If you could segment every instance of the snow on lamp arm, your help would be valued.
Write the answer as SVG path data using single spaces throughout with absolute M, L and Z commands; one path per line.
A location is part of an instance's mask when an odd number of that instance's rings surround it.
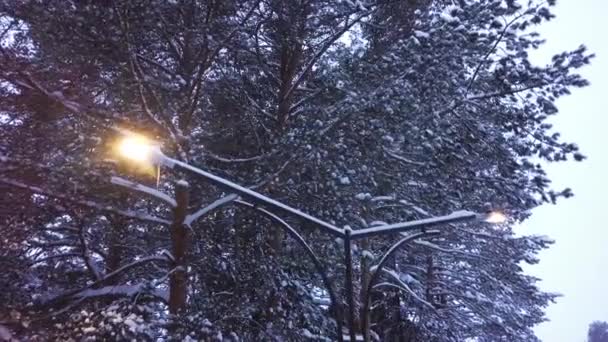
M 116 146 L 116 151 L 121 158 L 132 161 L 136 163 L 158 166 L 165 166 L 173 169 L 177 169 L 194 174 L 221 188 L 235 193 L 254 202 L 257 205 L 264 205 L 270 208 L 289 213 L 313 224 L 331 234 L 340 237 L 344 236 L 344 230 L 322 220 L 245 187 L 181 161 L 166 156 L 160 149 L 160 145 L 149 139 L 144 136 L 126 133 Z
M 377 226 L 353 231 L 353 239 L 359 239 L 379 235 L 383 235 L 391 233 L 397 233 L 428 228 L 434 226 L 443 225 L 452 223 L 481 221 L 494 224 L 502 223 L 506 221 L 506 216 L 498 211 L 494 211 L 482 214 L 464 210 L 451 213 L 449 215 L 433 217 L 417 220 Z
M 413 221 L 381 226 L 360 230 L 357 238 L 362 238 L 396 232 L 400 232 L 403 238 L 391 246 L 383 255 L 378 263 L 374 266 L 372 266 L 370 279 L 364 292 L 363 307 L 362 315 L 366 315 L 369 312 L 371 303 L 370 295 L 380 275 L 387 260 L 402 247 L 408 243 L 424 237 L 428 237 L 440 234 L 441 230 L 427 230 L 428 227 L 443 224 L 462 222 L 484 222 L 492 224 L 498 224 L 506 222 L 507 217 L 504 213 L 497 211 L 492 211 L 481 214 L 468 211 L 458 211 L 449 215 Z M 362 321 L 363 325 L 364 340 L 368 342 L 369 338 L 370 323 L 365 319 Z M 405 233 L 405 231 L 418 230 L 415 232 Z
M 136 162 L 150 164 L 156 166 L 165 166 L 171 168 L 179 168 L 196 174 L 205 178 L 218 186 L 235 192 L 242 196 L 250 198 L 274 208 L 284 210 L 324 228 L 337 235 L 344 235 L 343 230 L 270 198 L 225 179 L 197 168 L 191 165 L 166 156 L 161 150 L 159 144 L 144 136 L 127 132 L 117 145 L 116 150 L 122 158 Z M 382 233 L 402 231 L 448 223 L 472 221 L 482 221 L 494 224 L 503 223 L 508 219 L 503 213 L 496 211 L 481 214 L 468 211 L 458 211 L 446 216 L 436 217 L 415 221 L 399 223 L 354 231 L 353 238 L 361 238 Z

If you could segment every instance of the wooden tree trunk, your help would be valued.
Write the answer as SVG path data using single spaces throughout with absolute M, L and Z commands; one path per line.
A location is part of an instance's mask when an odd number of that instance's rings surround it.
M 122 262 L 124 246 L 124 237 L 127 222 L 124 218 L 116 216 L 109 216 L 109 219 L 111 227 L 108 240 L 108 254 L 106 262 L 106 273 L 111 273 L 120 267 Z M 120 278 L 114 277 L 108 285 L 115 283 Z
M 170 231 L 172 243 L 172 254 L 174 258 L 170 279 L 169 310 L 171 314 L 176 314 L 185 307 L 187 298 L 188 284 L 186 253 L 189 241 L 188 231 L 183 223 L 187 213 L 189 197 L 188 191 L 189 185 L 185 182 L 181 181 L 176 184 L 175 194 L 177 205 L 174 211 L 174 216 Z

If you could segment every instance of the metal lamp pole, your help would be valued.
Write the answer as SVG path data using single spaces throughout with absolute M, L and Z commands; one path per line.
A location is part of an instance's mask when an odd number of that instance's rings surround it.
M 341 321 L 333 287 L 321 263 L 310 247 L 298 233 L 284 221 L 273 213 L 257 206 L 260 205 L 290 214 L 314 225 L 329 234 L 341 238 L 343 242 L 344 262 L 346 267 L 345 276 L 345 291 L 348 308 L 348 323 L 349 337 L 352 342 L 357 340 L 357 330 L 355 324 L 355 308 L 353 278 L 352 245 L 353 241 L 370 237 L 414 231 L 422 231 L 408 235 L 392 246 L 382 257 L 372 274 L 364 296 L 364 312 L 369 311 L 369 296 L 375 282 L 388 258 L 409 241 L 419 238 L 439 234 L 438 230 L 426 231 L 427 228 L 445 224 L 481 220 L 494 223 L 505 221 L 504 215 L 497 213 L 480 214 L 468 211 L 455 212 L 449 215 L 355 230 L 348 228 L 341 228 L 247 188 L 181 161 L 166 156 L 159 147 L 141 138 L 127 137 L 119 148 L 123 156 L 140 161 L 150 162 L 158 166 L 162 165 L 173 169 L 192 173 L 221 188 L 235 193 L 252 202 L 235 201 L 236 204 L 255 209 L 279 224 L 304 247 L 315 264 L 316 269 L 323 279 L 331 298 L 331 304 L 338 328 L 338 338 L 340 342 L 344 340 Z M 368 323 L 364 319 L 363 334 L 365 341 L 369 340 Z

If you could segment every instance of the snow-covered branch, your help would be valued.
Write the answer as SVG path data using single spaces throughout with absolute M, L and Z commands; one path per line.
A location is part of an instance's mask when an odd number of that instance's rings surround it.
M 227 158 L 216 155 L 209 152 L 205 152 L 205 156 L 217 161 L 229 163 L 241 163 L 254 161 L 259 160 L 263 158 L 269 156 L 266 154 L 264 154 L 256 156 L 243 158 Z
M 4 69 L 0 64 L 0 70 L 3 70 L 2 78 L 9 82 L 17 88 L 35 91 L 43 95 L 50 100 L 58 104 L 71 113 L 79 115 L 85 115 L 89 118 L 95 120 L 98 125 L 105 126 L 108 120 L 115 120 L 119 122 L 122 120 L 119 116 L 114 113 L 99 108 L 95 108 L 90 105 L 86 105 L 67 99 L 61 91 L 50 91 L 37 80 L 26 70 L 11 71 Z M 19 77 L 13 77 L 15 73 Z M 4 53 L 4 49 L 0 50 Z
M 124 179 L 120 177 L 113 176 L 111 179 L 111 183 L 120 186 L 127 188 L 127 189 L 142 193 L 164 202 L 173 208 L 177 206 L 175 199 L 164 193 L 153 188 L 137 183 Z
M 459 254 L 467 257 L 481 259 L 489 259 L 480 255 L 473 254 L 462 250 L 446 248 L 440 246 L 427 241 L 421 240 L 415 240 L 414 243 L 418 245 L 422 246 L 438 251 L 446 253 L 455 254 Z
M 374 288 L 383 287 L 393 287 L 406 292 L 412 296 L 412 298 L 413 298 L 425 306 L 434 311 L 436 308 L 430 303 L 422 298 L 406 284 L 403 282 L 397 279 L 397 284 L 393 283 L 385 282 L 374 285 Z
M 68 258 L 81 257 L 81 253 L 64 253 L 60 254 L 57 254 L 51 255 L 41 258 L 36 259 L 28 265 L 33 266 L 42 263 L 49 260 L 55 259 Z
M 186 216 L 184 224 L 190 225 L 204 215 L 212 211 L 237 199 L 239 196 L 235 194 L 230 194 L 223 197 L 200 209 L 192 214 Z
M 64 299 L 69 298 L 79 297 L 79 293 L 83 293 L 83 291 L 90 289 L 94 289 L 98 286 L 102 284 L 116 276 L 129 270 L 140 265 L 151 262 L 165 262 L 170 261 L 163 255 L 153 255 L 155 256 L 150 256 L 133 261 L 120 267 L 113 271 L 104 275 L 101 279 L 91 283 L 86 286 L 82 288 L 65 292 L 48 300 L 45 304 L 51 304 L 60 301 Z
M 169 297 L 167 291 L 159 289 L 151 289 L 147 287 L 145 283 L 139 283 L 134 285 L 112 285 L 99 288 L 82 290 L 71 297 L 81 299 L 87 299 L 99 297 L 114 296 L 120 296 L 133 297 L 136 295 L 143 293 L 149 294 L 165 302 L 169 302 Z
M 427 166 L 428 164 L 411 160 L 402 156 L 398 155 L 384 147 L 383 149 L 387 155 L 395 159 L 405 163 L 407 164 L 419 166 Z
M 101 211 L 115 214 L 134 219 L 142 221 L 169 225 L 172 223 L 167 220 L 143 213 L 127 210 L 123 210 L 104 205 L 88 200 L 74 198 L 73 196 L 55 193 L 35 186 L 31 186 L 18 181 L 6 178 L 0 178 L 0 182 L 7 185 L 18 188 L 28 190 L 35 193 L 71 203 L 81 206 Z

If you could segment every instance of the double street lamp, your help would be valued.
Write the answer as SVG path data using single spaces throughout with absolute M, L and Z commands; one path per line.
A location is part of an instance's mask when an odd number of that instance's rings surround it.
M 460 211 L 447 215 L 412 221 L 384 225 L 354 230 L 348 228 L 341 228 L 247 188 L 181 161 L 168 157 L 161 151 L 160 146 L 144 136 L 128 134 L 116 144 L 116 150 L 120 157 L 134 162 L 153 165 L 158 167 L 163 166 L 177 170 L 191 173 L 218 187 L 236 194 L 245 200 L 234 200 L 237 205 L 241 205 L 257 211 L 277 223 L 305 249 L 315 265 L 316 270 L 322 278 L 332 301 L 331 306 L 337 324 L 339 341 L 344 341 L 341 316 L 338 310 L 334 288 L 320 260 L 299 233 L 273 212 L 266 209 L 290 214 L 312 224 L 328 234 L 341 238 L 343 242 L 343 246 L 345 270 L 345 291 L 348 309 L 348 325 L 349 337 L 351 341 L 357 341 L 357 328 L 355 324 L 355 308 L 353 286 L 353 275 L 352 246 L 353 240 L 363 239 L 383 235 L 417 231 L 404 237 L 387 250 L 376 266 L 372 267 L 370 279 L 364 293 L 363 314 L 369 312 L 370 294 L 385 264 L 396 251 L 408 242 L 421 238 L 439 234 L 439 230 L 427 230 L 427 228 L 450 223 L 477 221 L 483 221 L 496 224 L 506 221 L 506 216 L 499 212 L 492 212 L 481 214 L 469 211 Z M 363 318 L 363 337 L 365 341 L 370 341 L 369 322 Z

